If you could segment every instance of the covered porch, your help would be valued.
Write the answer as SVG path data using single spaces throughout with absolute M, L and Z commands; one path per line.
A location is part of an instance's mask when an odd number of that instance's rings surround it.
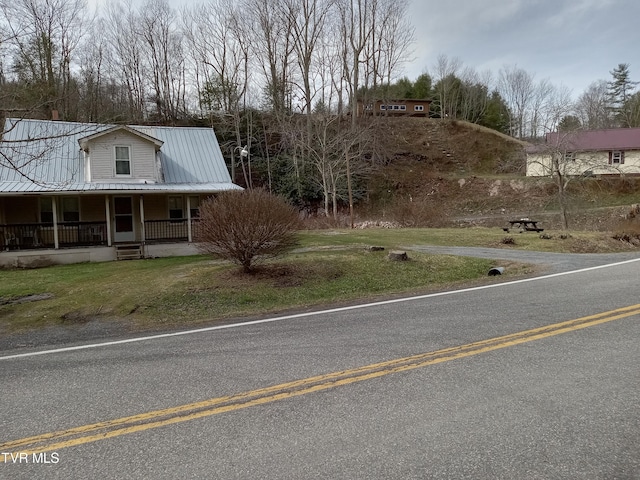
M 40 250 L 57 251 L 66 249 L 96 247 L 117 247 L 121 245 L 140 245 L 143 250 L 146 245 L 174 243 L 192 243 L 197 230 L 200 202 L 205 198 L 199 194 L 174 192 L 170 194 L 153 193 L 119 194 L 86 194 L 74 195 L 66 194 L 7 196 L 0 197 L 0 243 L 1 253 Z

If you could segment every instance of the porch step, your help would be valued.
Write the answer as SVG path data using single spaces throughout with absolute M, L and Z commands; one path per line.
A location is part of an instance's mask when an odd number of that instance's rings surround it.
M 133 244 L 119 244 L 115 245 L 116 251 L 116 259 L 118 260 L 143 259 L 143 245 L 139 243 Z

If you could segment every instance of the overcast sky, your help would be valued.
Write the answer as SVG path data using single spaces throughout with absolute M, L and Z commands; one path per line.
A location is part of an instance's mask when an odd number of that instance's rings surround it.
M 406 69 L 409 78 L 414 78 L 426 69 L 431 70 L 439 54 L 460 58 L 464 65 L 472 67 L 477 71 L 490 70 L 496 77 L 501 67 L 516 65 L 534 75 L 536 80 L 549 79 L 555 86 L 566 85 L 577 97 L 593 81 L 611 79 L 610 71 L 621 63 L 629 63 L 632 78 L 640 81 L 640 0 L 412 0 L 409 12 L 416 29 L 417 41 L 414 60 Z
M 574 97 L 578 96 L 594 81 L 611 79 L 610 71 L 621 63 L 629 63 L 632 79 L 640 81 L 640 0 L 410 0 L 409 18 L 416 30 L 416 42 L 412 61 L 405 66 L 405 74 L 412 80 L 425 71 L 432 70 L 438 55 L 443 54 L 450 58 L 458 57 L 464 66 L 472 67 L 478 72 L 489 70 L 496 78 L 502 66 L 516 66 L 534 75 L 535 80 L 549 79 L 556 86 L 563 85 L 571 89 Z M 169 0 L 172 6 L 176 7 L 195 0 Z M 89 0 L 90 4 L 103 3 L 109 0 Z M 133 0 L 139 5 L 144 0 Z

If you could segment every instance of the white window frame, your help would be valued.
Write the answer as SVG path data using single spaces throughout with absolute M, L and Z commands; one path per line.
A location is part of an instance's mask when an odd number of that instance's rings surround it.
M 624 164 L 624 155 L 623 151 L 618 150 L 616 151 L 612 151 L 611 154 L 611 164 L 613 165 L 617 165 Z
M 424 106 L 422 105 L 415 105 L 414 107 L 414 111 L 416 111 L 420 112 L 424 111 Z
M 132 169 L 131 150 L 132 150 L 130 145 L 114 145 L 114 168 L 115 176 L 120 177 L 132 177 Z M 118 173 L 118 164 L 121 162 L 126 162 L 128 165 L 128 173 Z M 118 158 L 119 149 L 126 149 L 128 156 L 126 159 L 122 158 Z

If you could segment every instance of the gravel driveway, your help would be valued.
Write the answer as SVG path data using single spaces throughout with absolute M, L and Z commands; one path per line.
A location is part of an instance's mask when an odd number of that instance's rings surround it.
M 454 247 L 432 246 L 415 245 L 406 248 L 410 250 L 433 254 L 464 256 L 501 260 L 506 260 L 532 264 L 545 265 L 550 268 L 543 273 L 557 273 L 609 264 L 632 259 L 640 258 L 640 252 L 631 252 L 600 254 L 572 254 L 541 252 L 477 247 Z M 495 266 L 500 266 L 498 261 Z

